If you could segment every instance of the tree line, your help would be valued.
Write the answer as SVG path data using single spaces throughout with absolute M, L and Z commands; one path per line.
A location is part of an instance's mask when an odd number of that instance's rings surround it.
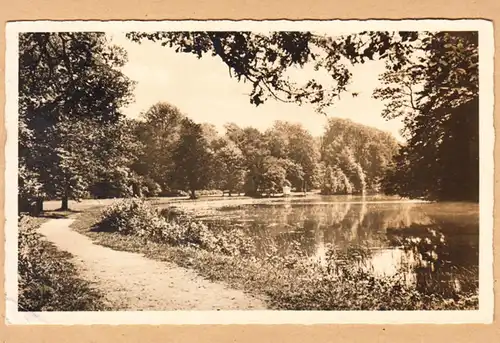
M 252 127 L 240 127 L 233 123 L 226 124 L 224 133 L 220 134 L 213 125 L 205 123 L 194 123 L 177 108 L 167 103 L 158 103 L 151 107 L 136 124 L 137 130 L 143 149 L 132 169 L 140 175 L 161 194 L 168 194 L 180 190 L 187 191 L 194 199 L 196 189 L 217 189 L 233 193 L 244 193 L 251 196 L 273 195 L 282 192 L 283 186 L 289 186 L 297 191 L 305 192 L 314 189 L 321 189 L 324 194 L 348 194 L 379 190 L 380 182 L 387 166 L 397 149 L 397 142 L 387 133 L 349 121 L 334 118 L 330 119 L 323 137 L 314 137 L 300 124 L 278 121 L 268 130 L 262 131 Z M 342 182 L 346 184 L 344 188 L 334 186 Z M 146 195 L 154 195 L 149 187 Z M 333 168 L 338 174 L 328 173 Z
M 221 135 L 213 125 L 206 123 L 196 123 L 174 106 L 164 101 L 154 105 L 137 120 L 124 118 L 110 124 L 99 123 L 84 119 L 76 121 L 66 119 L 55 125 L 53 134 L 45 136 L 46 143 L 54 152 L 43 159 L 51 158 L 50 162 L 41 166 L 40 175 L 51 182 L 39 184 L 45 199 L 63 199 L 62 208 L 67 209 L 69 199 L 144 196 L 170 196 L 185 192 L 192 198 L 196 198 L 196 191 L 208 189 L 225 191 L 230 195 L 243 193 L 250 196 L 271 196 L 282 192 L 283 186 L 289 186 L 300 193 L 320 188 L 323 194 L 348 194 L 378 191 L 382 175 L 397 148 L 396 141 L 387 133 L 346 120 L 333 118 L 329 120 L 324 137 L 314 137 L 300 124 L 278 121 L 264 132 L 252 127 L 241 127 L 229 122 Z
M 186 190 L 193 196 L 194 190 L 212 187 L 237 192 L 242 190 L 251 195 L 276 193 L 286 183 L 298 190 L 320 188 L 325 195 L 378 191 L 418 198 L 477 201 L 479 185 L 478 101 L 478 67 L 477 32 L 370 32 L 334 37 L 305 32 L 276 32 L 266 35 L 248 32 L 184 32 L 128 33 L 132 41 L 152 40 L 181 53 L 218 56 L 228 67 L 232 76 L 253 84 L 250 102 L 260 106 L 271 97 L 279 101 L 314 104 L 320 112 L 328 107 L 345 90 L 350 78 L 349 66 L 379 58 L 386 62 L 387 72 L 381 75 L 382 86 L 373 95 L 386 102 L 385 117 L 403 118 L 407 143 L 400 147 L 385 133 L 341 120 L 330 120 L 322 137 L 314 138 L 302 127 L 282 121 L 264 133 L 252 127 L 241 128 L 229 123 L 224 134 L 220 136 L 209 124 L 195 123 L 170 104 L 158 104 L 152 107 L 140 122 L 125 118 L 119 110 L 132 101 L 134 82 L 120 71 L 127 61 L 126 50 L 110 43 L 105 34 L 97 32 L 57 32 L 53 33 L 23 33 L 19 35 L 19 202 L 21 210 L 29 208 L 35 199 L 62 198 L 62 209 L 67 208 L 68 199 L 77 199 L 90 195 L 98 197 L 123 195 L 167 193 L 176 189 Z M 310 63 L 330 74 L 333 81 L 327 86 L 311 78 L 304 86 L 288 81 L 286 70 Z

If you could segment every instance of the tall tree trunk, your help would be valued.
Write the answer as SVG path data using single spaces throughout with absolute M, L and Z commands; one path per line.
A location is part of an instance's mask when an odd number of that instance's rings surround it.
M 196 199 L 196 197 L 195 190 L 191 190 L 190 193 L 190 199 Z
M 20 197 L 18 200 L 18 213 L 26 212 L 30 212 L 32 210 L 30 202 L 26 197 Z
M 68 180 L 69 178 L 67 174 L 66 177 L 66 182 L 64 185 L 64 192 L 62 198 L 61 210 L 64 211 L 68 211 L 69 209 L 68 203 L 69 201 L 69 189 Z
M 68 201 L 69 200 L 67 195 L 64 195 L 62 198 L 61 210 L 66 211 L 68 211 L 69 210 Z
M 44 199 L 42 197 L 38 197 L 36 200 L 36 211 L 37 215 L 40 215 L 43 211 L 43 203 Z

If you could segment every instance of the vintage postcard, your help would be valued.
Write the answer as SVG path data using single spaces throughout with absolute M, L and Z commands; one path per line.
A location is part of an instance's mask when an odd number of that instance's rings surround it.
M 154 324 L 491 323 L 493 316 L 493 61 L 493 23 L 483 20 L 331 21 L 59 21 L 12 22 L 7 25 L 6 80 L 6 265 L 6 324 Z

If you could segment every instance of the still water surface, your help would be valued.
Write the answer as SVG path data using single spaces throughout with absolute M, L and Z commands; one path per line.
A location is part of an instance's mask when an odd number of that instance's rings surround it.
M 452 295 L 458 292 L 475 292 L 478 286 L 479 240 L 479 205 L 470 203 L 435 203 L 413 202 L 385 196 L 313 196 L 302 198 L 290 198 L 250 204 L 227 201 L 220 203 L 207 201 L 205 209 L 199 203 L 192 211 L 200 219 L 206 221 L 216 221 L 220 224 L 230 226 L 237 225 L 242 227 L 255 237 L 256 243 L 264 253 L 267 238 L 272 237 L 279 242 L 283 252 L 291 242 L 299 243 L 304 253 L 310 258 L 320 259 L 324 257 L 326 244 L 333 244 L 336 249 L 352 254 L 361 265 L 379 275 L 390 275 L 399 274 L 423 292 Z

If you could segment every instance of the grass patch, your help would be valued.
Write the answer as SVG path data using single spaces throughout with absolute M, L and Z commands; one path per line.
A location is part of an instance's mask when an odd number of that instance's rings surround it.
M 19 311 L 92 311 L 107 310 L 103 297 L 89 282 L 80 278 L 77 270 L 71 261 L 72 256 L 70 253 L 58 250 L 53 244 L 47 241 L 37 232 L 37 228 L 49 218 L 46 217 L 22 217 L 19 222 L 18 277 L 18 305 Z
M 236 289 L 241 289 L 265 299 L 270 309 L 289 310 L 454 310 L 477 309 L 478 303 L 477 294 L 458 294 L 450 299 L 437 295 L 426 295 L 409 286 L 397 277 L 377 277 L 349 263 L 345 264 L 337 263 L 346 256 L 339 256 L 335 249 L 330 249 L 324 264 L 304 258 L 299 245 L 292 245 L 287 256 L 280 256 L 271 251 L 261 256 L 243 253 L 230 253 L 240 250 L 240 244 L 247 242 L 237 235 L 235 241 L 228 234 L 220 245 L 186 244 L 186 236 L 212 240 L 213 236 L 193 235 L 192 231 L 180 231 L 181 236 L 179 240 L 162 239 L 157 230 L 170 230 L 171 226 L 163 226 L 164 218 L 157 222 L 150 217 L 154 212 L 128 211 L 121 213 L 107 209 L 104 216 L 98 209 L 81 214 L 73 224 L 73 229 L 90 237 L 95 242 L 113 249 L 141 253 L 154 260 L 173 262 L 180 266 L 193 269 L 209 280 L 223 282 Z M 141 224 L 137 229 L 129 225 L 137 223 L 135 216 L 145 216 L 153 223 L 152 234 L 139 234 L 137 230 L 150 230 Z M 110 214 L 117 217 L 112 223 L 123 225 L 108 232 L 102 228 L 103 223 L 109 226 Z M 234 245 L 233 249 L 218 249 L 219 245 L 223 247 Z M 171 233 L 167 232 L 165 236 L 170 237 Z M 101 226 L 100 230 L 91 229 Z
M 81 213 L 81 211 L 69 210 L 51 210 L 47 211 L 43 211 L 38 218 L 55 219 L 67 218 L 71 216 L 76 214 Z

